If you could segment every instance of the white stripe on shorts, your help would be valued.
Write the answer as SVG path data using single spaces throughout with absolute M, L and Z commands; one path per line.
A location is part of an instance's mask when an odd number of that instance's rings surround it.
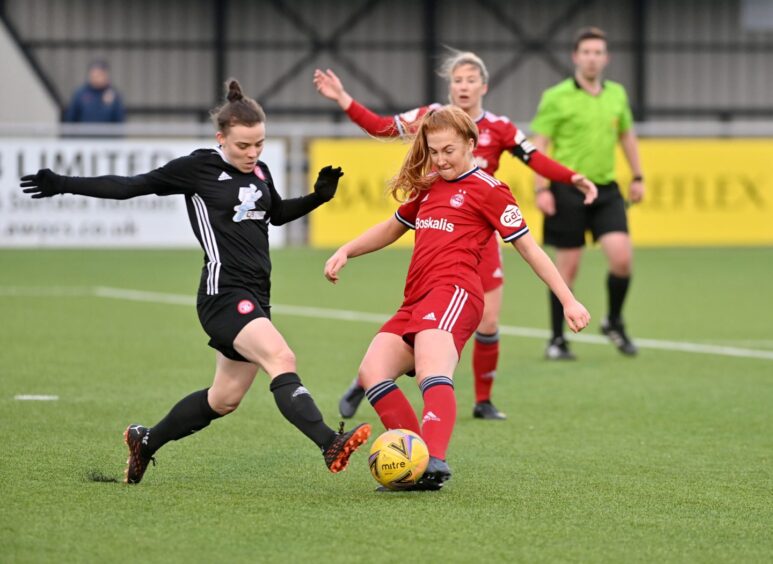
M 456 290 L 447 308 L 442 317 L 438 327 L 443 330 L 451 332 L 468 298 L 468 294 L 466 290 L 455 285 Z

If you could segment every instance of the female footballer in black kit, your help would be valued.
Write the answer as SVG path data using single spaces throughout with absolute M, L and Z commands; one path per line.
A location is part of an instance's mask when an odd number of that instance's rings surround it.
M 195 150 L 191 155 L 174 159 L 161 168 L 133 177 L 107 176 L 88 178 L 60 176 L 47 169 L 21 178 L 24 191 L 36 199 L 67 193 L 118 200 L 151 194 L 163 195 L 184 194 L 192 228 L 205 254 L 197 300 L 198 317 L 216 352 L 216 372 L 211 386 L 182 398 L 156 426 L 130 425 L 123 434 L 129 450 L 125 483 L 139 484 L 155 452 L 169 441 L 180 439 L 206 427 L 213 420 L 235 411 L 261 367 L 271 379 L 270 387 L 280 412 L 323 451 L 324 461 L 332 473 L 345 469 L 351 454 L 370 437 L 370 424 L 361 424 L 349 432 L 335 431 L 324 423 L 322 415 L 296 372 L 295 355 L 270 320 L 270 262 L 267 224 L 280 225 L 303 216 L 334 197 L 342 169 L 328 166 L 320 170 L 311 195 L 283 200 L 276 191 L 267 165 L 258 160 L 265 142 L 265 114 L 256 101 L 244 96 L 237 80 L 228 81 L 227 103 L 212 111 L 219 148 Z

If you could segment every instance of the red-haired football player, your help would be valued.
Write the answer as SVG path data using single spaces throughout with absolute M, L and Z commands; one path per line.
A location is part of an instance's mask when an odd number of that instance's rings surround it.
M 415 243 L 404 291 L 404 301 L 394 316 L 385 323 L 372 341 L 359 368 L 358 378 L 366 390 L 366 395 L 387 429 L 406 429 L 420 434 L 428 446 L 431 461 L 415 489 L 439 490 L 452 474 L 445 456 L 456 419 L 456 403 L 452 377 L 464 345 L 480 324 L 484 306 L 484 288 L 478 272 L 483 252 L 496 232 L 506 242 L 510 242 L 536 273 L 561 300 L 568 325 L 574 331 L 580 331 L 589 324 L 590 316 L 584 306 L 577 301 L 546 254 L 534 240 L 509 188 L 476 165 L 473 152 L 479 140 L 478 130 L 467 113 L 454 105 L 430 110 L 422 119 L 403 165 L 391 185 L 392 196 L 403 203 L 394 215 L 338 249 L 325 264 L 324 275 L 335 284 L 348 259 L 378 250 L 394 242 L 409 229 L 415 229 Z M 395 383 L 399 375 L 414 371 L 424 402 L 421 424 L 404 394 Z M 574 175 L 565 168 L 566 179 Z
M 449 103 L 462 109 L 475 123 L 479 133 L 478 142 L 474 150 L 475 163 L 483 171 L 493 176 L 498 168 L 501 155 L 509 151 L 539 174 L 557 182 L 568 181 L 586 194 L 585 203 L 589 204 L 596 198 L 596 187 L 581 175 L 567 175 L 565 169 L 537 150 L 508 118 L 483 110 L 482 101 L 488 89 L 488 73 L 484 62 L 472 52 L 453 52 L 442 65 L 440 74 L 449 81 Z M 479 271 L 485 296 L 483 314 L 476 332 L 472 358 L 476 401 L 472 416 L 484 419 L 504 419 L 505 415 L 491 403 L 491 391 L 499 357 L 499 340 L 498 329 L 503 293 L 503 272 L 500 249 L 495 237 L 491 236 L 482 257 Z M 351 97 L 333 71 L 317 69 L 314 74 L 314 84 L 321 95 L 337 102 L 350 119 L 371 135 L 379 137 L 411 136 L 423 116 L 432 108 L 440 108 L 440 103 L 424 106 L 393 116 L 377 115 Z M 352 417 L 364 395 L 364 388 L 355 380 L 339 402 L 339 411 L 343 417 Z

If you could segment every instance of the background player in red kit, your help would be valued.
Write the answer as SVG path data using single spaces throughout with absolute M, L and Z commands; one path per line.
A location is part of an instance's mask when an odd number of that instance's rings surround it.
M 475 163 L 486 173 L 493 175 L 498 168 L 501 155 L 507 151 L 519 158 L 539 174 L 555 181 L 563 177 L 586 193 L 585 204 L 591 203 L 596 198 L 596 187 L 581 174 L 566 175 L 566 170 L 536 149 L 508 118 L 483 110 L 482 100 L 488 89 L 488 72 L 484 63 L 476 54 L 468 52 L 455 52 L 444 62 L 440 74 L 449 80 L 449 101 L 466 112 L 475 123 L 479 132 L 478 142 L 474 150 Z M 477 328 L 472 360 L 476 402 L 473 412 L 474 417 L 485 419 L 505 419 L 504 415 L 491 402 L 491 392 L 499 355 L 498 325 L 502 302 L 503 273 L 500 250 L 496 237 L 492 236 L 483 252 L 479 272 L 483 286 L 484 306 L 481 322 Z M 337 102 L 352 120 L 372 136 L 393 137 L 414 134 L 421 119 L 430 109 L 440 108 L 441 104 L 431 104 L 395 116 L 379 116 L 353 99 L 345 90 L 339 78 L 331 70 L 323 71 L 317 69 L 314 74 L 314 83 L 321 95 Z M 363 388 L 356 379 L 341 399 L 338 407 L 343 417 L 352 417 L 364 395 Z
M 576 332 L 587 326 L 591 316 L 575 298 L 548 257 L 533 239 L 509 188 L 475 165 L 473 151 L 479 139 L 478 131 L 472 119 L 460 108 L 447 106 L 429 110 L 423 119 L 400 171 L 392 182 L 392 195 L 403 203 L 394 215 L 338 249 L 325 265 L 325 276 L 334 284 L 348 259 L 380 249 L 394 242 L 410 228 L 416 230 L 414 250 L 407 276 L 403 304 L 373 339 L 361 364 L 358 377 L 367 390 L 366 394 L 387 429 L 404 428 L 421 434 L 429 449 L 430 462 L 416 489 L 439 490 L 452 474 L 445 459 L 456 416 L 456 405 L 452 377 L 463 347 L 478 326 L 483 312 L 483 286 L 478 270 L 482 254 L 493 234 L 497 231 L 505 242 L 511 242 L 540 278 L 560 297 L 569 327 Z M 399 376 L 414 370 L 424 401 L 422 425 L 418 420 L 408 400 L 394 382 Z

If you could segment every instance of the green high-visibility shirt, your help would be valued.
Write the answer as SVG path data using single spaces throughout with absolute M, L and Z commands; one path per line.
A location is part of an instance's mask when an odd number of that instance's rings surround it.
M 582 89 L 574 78 L 569 78 L 544 91 L 537 113 L 531 123 L 531 132 L 550 138 L 553 147 L 552 154 L 553 158 L 564 165 L 584 175 L 597 184 L 606 184 L 613 181 L 615 176 L 615 148 L 620 135 L 632 128 L 633 120 L 626 92 L 622 85 L 605 79 L 601 92 L 595 96 Z

